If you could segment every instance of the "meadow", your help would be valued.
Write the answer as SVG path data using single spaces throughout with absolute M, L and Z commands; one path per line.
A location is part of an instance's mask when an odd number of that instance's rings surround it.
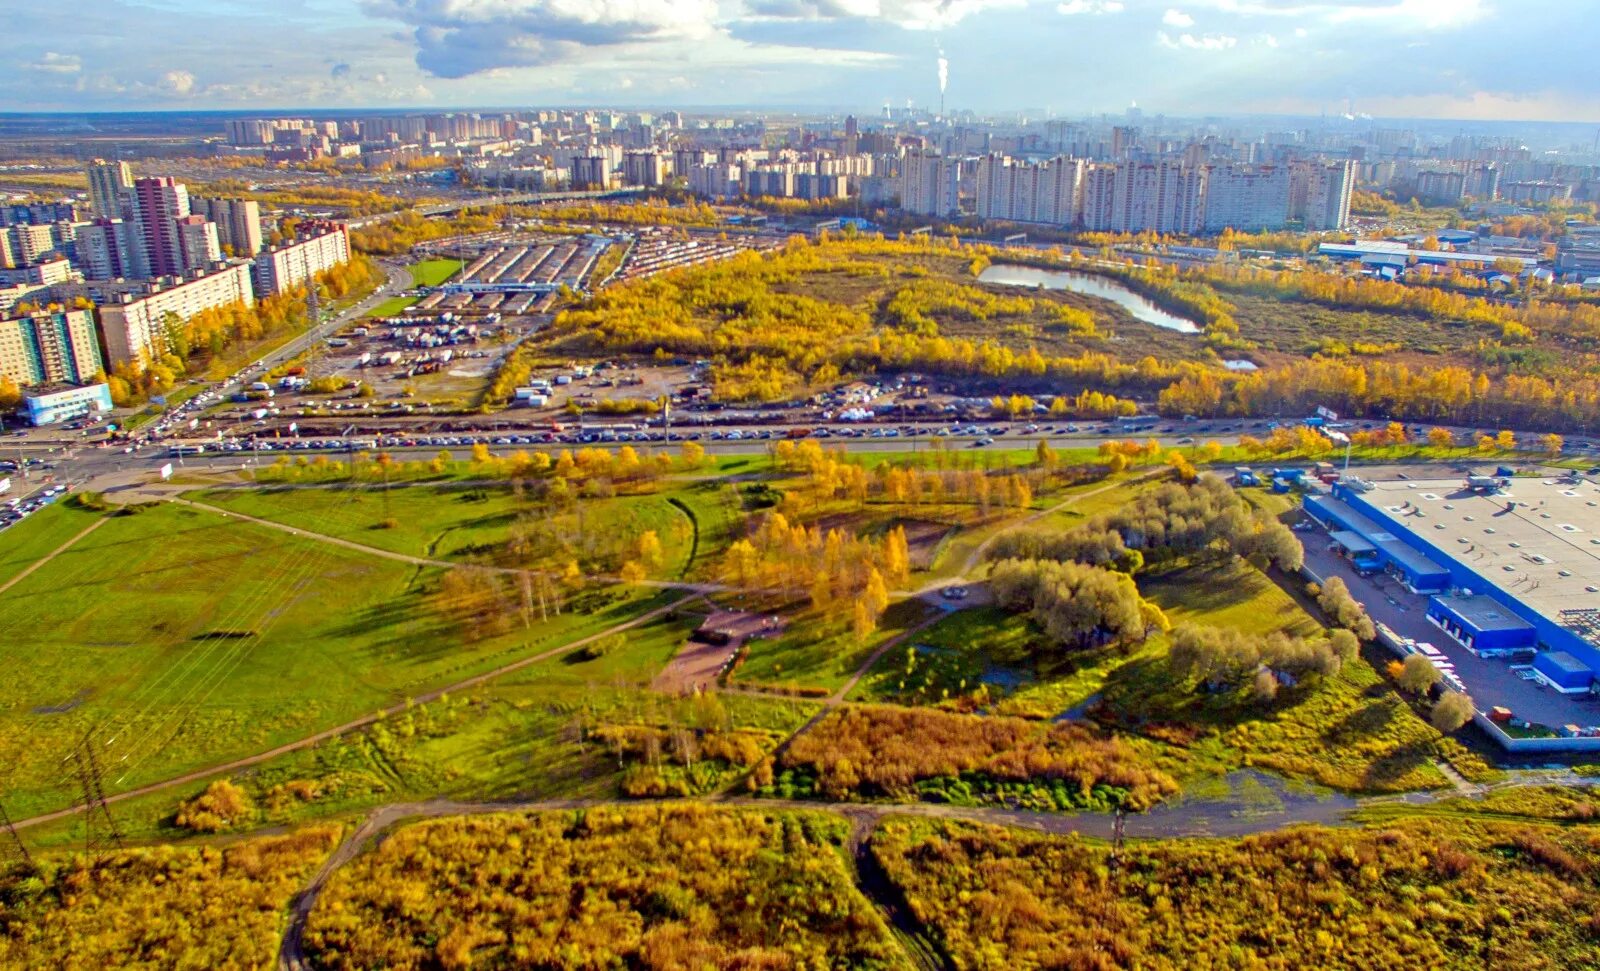
M 7 765 L 7 806 L 14 818 L 66 804 L 77 791 L 62 762 L 87 730 L 96 733 L 111 791 L 256 752 L 626 620 L 661 601 L 638 587 L 580 594 L 565 612 L 478 638 L 429 598 L 443 580 L 443 570 L 415 567 L 189 508 L 159 504 L 108 518 L 95 532 L 0 595 L 8 676 L 0 690 L 0 763 Z

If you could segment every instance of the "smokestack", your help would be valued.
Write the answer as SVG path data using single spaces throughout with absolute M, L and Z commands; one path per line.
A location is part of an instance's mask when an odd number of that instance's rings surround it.
M 938 47 L 937 69 L 940 99 L 940 107 L 939 114 L 942 120 L 945 112 L 945 93 L 947 88 L 949 63 L 941 46 Z

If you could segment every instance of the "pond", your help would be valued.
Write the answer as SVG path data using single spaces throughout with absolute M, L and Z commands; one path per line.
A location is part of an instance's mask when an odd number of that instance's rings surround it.
M 985 268 L 978 278 L 982 282 L 1027 287 L 1043 287 L 1047 289 L 1063 289 L 1111 301 L 1127 309 L 1136 319 L 1180 333 L 1197 334 L 1203 329 L 1195 322 L 1164 310 L 1145 297 L 1112 279 L 1076 271 L 1047 270 L 1011 264 L 997 264 Z

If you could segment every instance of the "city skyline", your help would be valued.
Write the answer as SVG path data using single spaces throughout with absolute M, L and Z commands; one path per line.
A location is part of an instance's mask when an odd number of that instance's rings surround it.
M 1514 6 L 1499 0 L 1161 0 L 603 0 L 578 4 L 569 0 L 297 0 L 270 12 L 238 2 L 91 0 L 70 10 L 30 9 L 16 14 L 12 29 L 27 50 L 21 69 L 0 82 L 0 94 L 14 110 L 59 111 L 314 108 L 577 102 L 674 107 L 736 103 L 750 107 L 938 105 L 943 91 L 949 110 L 1045 110 L 1061 116 L 1139 106 L 1154 114 L 1338 114 L 1471 120 L 1593 121 L 1600 83 L 1585 73 L 1579 24 L 1585 11 L 1576 0 Z M 140 46 L 125 42 L 136 27 Z

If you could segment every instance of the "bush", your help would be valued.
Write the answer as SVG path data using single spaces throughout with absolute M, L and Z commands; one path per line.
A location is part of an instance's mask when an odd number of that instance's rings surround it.
M 617 633 L 596 639 L 585 645 L 577 651 L 577 656 L 582 660 L 586 661 L 599 659 L 622 649 L 626 644 L 626 638 L 623 634 Z
M 1429 718 L 1434 727 L 1445 733 L 1454 732 L 1469 722 L 1475 713 L 1475 706 L 1470 696 L 1455 692 L 1446 692 L 1433 707 Z
M 174 822 L 178 827 L 201 833 L 214 833 L 233 828 L 253 816 L 253 808 L 247 794 L 238 786 L 227 780 L 219 780 L 210 784 L 202 794 L 180 803 Z

